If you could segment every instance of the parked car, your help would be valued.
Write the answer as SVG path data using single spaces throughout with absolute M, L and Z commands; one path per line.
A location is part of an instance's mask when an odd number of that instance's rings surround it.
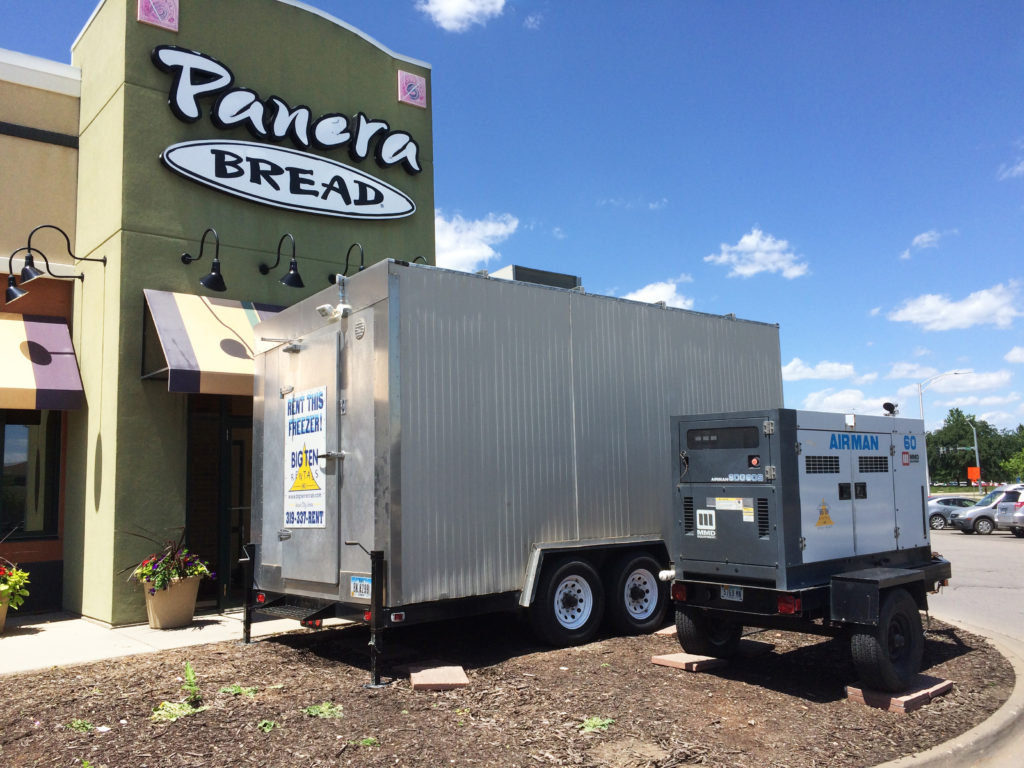
M 949 523 L 965 534 L 977 533 L 982 534 L 989 534 L 996 529 L 996 512 L 998 504 L 1005 501 L 1017 501 L 1024 488 L 1024 484 L 1001 485 L 992 490 L 970 507 L 959 510 L 950 513 Z
M 1024 503 L 1019 494 L 1016 500 L 1007 499 L 998 504 L 995 519 L 997 530 L 1010 530 L 1017 538 L 1024 538 Z
M 928 497 L 927 506 L 927 513 L 929 525 L 932 530 L 941 530 L 949 525 L 950 513 L 973 505 L 978 500 L 974 497 L 951 495 L 933 495 Z

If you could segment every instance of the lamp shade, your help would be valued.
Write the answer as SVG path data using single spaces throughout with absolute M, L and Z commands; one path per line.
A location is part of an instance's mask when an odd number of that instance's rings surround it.
M 25 295 L 27 293 L 16 285 L 14 274 L 8 276 L 8 286 L 5 292 L 5 302 L 9 304 Z
M 213 291 L 222 292 L 226 290 L 226 284 L 221 274 L 219 259 L 215 258 L 211 266 L 211 272 L 199 281 L 201 285 L 208 289 Z
M 298 271 L 296 258 L 292 256 L 289 266 L 289 270 L 280 280 L 281 283 L 289 287 L 298 288 L 304 287 L 304 284 Z

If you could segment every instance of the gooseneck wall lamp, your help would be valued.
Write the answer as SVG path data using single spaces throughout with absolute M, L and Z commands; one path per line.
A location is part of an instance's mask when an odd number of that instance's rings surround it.
M 182 254 L 181 261 L 187 265 L 202 258 L 205 246 L 205 241 L 208 235 L 212 234 L 215 246 L 214 254 L 210 273 L 198 281 L 202 286 L 214 291 L 221 292 L 226 291 L 226 284 L 221 274 L 221 267 L 219 257 L 219 236 L 213 228 L 207 228 L 201 237 L 199 255 L 194 257 L 187 252 Z
M 36 233 L 44 229 L 53 229 L 63 236 L 68 254 L 75 262 L 82 261 L 99 262 L 105 266 L 107 262 L 106 257 L 79 257 L 74 254 L 71 248 L 70 238 L 64 230 L 55 225 L 45 224 L 36 227 L 29 233 L 27 245 L 17 249 L 10 255 L 8 263 L 8 284 L 5 293 L 5 302 L 10 303 L 26 295 L 27 291 L 17 285 L 13 270 L 13 260 L 17 254 L 24 251 L 26 254 L 20 276 L 21 286 L 46 274 L 57 279 L 77 279 L 84 282 L 85 276 L 81 273 L 66 275 L 55 274 L 50 268 L 49 261 L 44 252 L 32 246 L 32 240 Z M 41 272 L 35 265 L 34 254 L 38 254 L 43 259 L 46 273 Z
M 280 278 L 280 282 L 286 286 L 296 288 L 303 288 L 304 284 L 298 271 L 297 264 L 295 239 L 290 233 L 286 233 L 280 238 L 277 249 L 277 258 L 272 266 L 264 263 L 260 264 L 258 269 L 261 274 L 266 275 L 273 269 L 277 268 L 281 260 L 281 248 L 286 238 L 291 241 L 291 255 L 288 272 Z

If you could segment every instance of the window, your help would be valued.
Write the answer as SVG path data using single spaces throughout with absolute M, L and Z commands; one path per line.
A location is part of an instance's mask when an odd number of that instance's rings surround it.
M 60 463 L 61 411 L 32 411 L 0 410 L 0 452 L 3 460 L 0 469 L 0 539 L 10 540 L 29 538 L 54 537 L 57 533 Z

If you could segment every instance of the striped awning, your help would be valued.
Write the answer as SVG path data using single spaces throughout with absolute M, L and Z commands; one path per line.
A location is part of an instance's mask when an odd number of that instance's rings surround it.
M 147 347 L 152 347 L 149 340 L 154 332 L 158 338 L 163 360 L 156 359 L 151 350 L 144 350 L 143 378 L 167 378 L 169 392 L 252 396 L 253 392 L 254 358 L 253 326 L 280 311 L 280 307 L 226 299 L 145 289 L 144 294 L 148 311 L 145 330 Z
M 0 312 L 0 409 L 68 410 L 82 408 L 84 399 L 81 379 L 68 328 L 63 318 Z

